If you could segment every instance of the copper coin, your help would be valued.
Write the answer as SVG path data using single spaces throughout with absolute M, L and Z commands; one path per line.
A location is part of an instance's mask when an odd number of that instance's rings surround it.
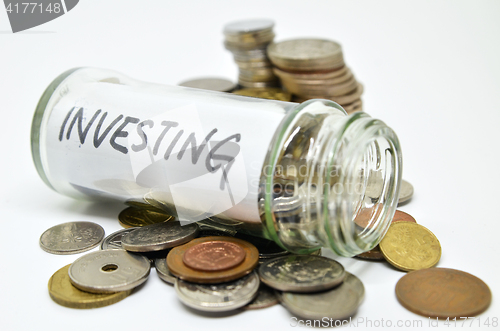
M 244 260 L 246 253 L 239 245 L 230 242 L 222 241 L 210 241 L 208 242 L 200 243 L 186 250 L 183 256 L 183 261 L 185 265 L 191 268 L 202 271 L 217 271 L 229 269 L 238 265 Z
M 255 246 L 245 241 L 231 237 L 217 236 L 194 239 L 190 242 L 172 249 L 167 256 L 167 264 L 172 274 L 183 280 L 198 283 L 219 283 L 226 282 L 243 277 L 251 272 L 258 265 L 259 252 Z M 239 264 L 229 269 L 216 271 L 205 271 L 197 270 L 186 265 L 183 260 L 184 253 L 192 247 L 205 242 L 227 242 L 235 244 L 244 250 L 245 254 L 243 261 Z
M 365 228 L 371 228 L 374 222 L 383 209 L 381 208 L 372 207 L 370 208 L 365 208 L 361 210 L 355 218 L 354 221 L 357 225 L 364 229 Z M 396 210 L 393 218 L 391 223 L 402 221 L 408 221 L 416 223 L 416 220 L 410 215 L 406 213 L 399 210 Z
M 442 268 L 433 268 L 429 269 L 424 269 L 411 272 L 401 278 L 396 285 L 396 294 L 399 301 L 405 308 L 417 314 L 428 317 L 447 318 L 474 317 L 487 309 L 490 304 L 492 297 L 489 287 L 480 279 L 468 273 L 454 269 Z
M 372 214 L 382 211 L 380 207 L 377 212 L 372 208 L 366 208 L 361 211 L 355 218 L 354 222 L 362 228 L 371 227 L 369 220 Z M 380 249 L 379 245 L 378 245 L 369 251 L 356 255 L 356 257 L 371 260 L 385 260 L 385 259 Z M 392 223 L 400 221 L 408 221 L 416 223 L 416 220 L 410 215 L 404 212 L 396 210 L 395 214 L 391 222 Z

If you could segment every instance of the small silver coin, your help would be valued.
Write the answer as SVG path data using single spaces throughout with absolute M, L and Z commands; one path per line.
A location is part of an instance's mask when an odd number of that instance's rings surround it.
M 168 266 L 166 262 L 166 257 L 161 257 L 163 258 L 158 258 L 154 259 L 154 263 L 157 273 L 160 278 L 161 279 L 169 284 L 174 285 L 175 282 L 177 278 L 172 274 L 170 272 Z
M 403 204 L 410 200 L 412 198 L 414 191 L 414 189 L 412 185 L 408 182 L 404 180 L 402 180 L 401 185 L 399 199 L 398 204 Z
M 317 320 L 315 319 L 330 318 L 336 320 L 346 319 L 354 314 L 362 302 L 364 297 L 364 287 L 361 281 L 355 276 L 347 272 L 345 278 L 342 284 L 335 288 L 328 291 L 311 294 L 284 292 L 279 295 L 280 302 L 292 313 L 303 318 Z
M 231 22 L 225 25 L 224 30 L 224 34 L 228 35 L 232 35 L 245 34 L 264 30 L 268 30 L 272 29 L 274 25 L 274 21 L 267 19 L 251 19 L 247 20 L 243 20 L 239 21 Z
M 124 249 L 122 245 L 122 241 L 121 241 L 123 236 L 138 228 L 139 227 L 134 227 L 132 228 L 128 228 L 117 231 L 109 235 L 102 241 L 101 246 L 101 250 L 114 249 Z
M 76 287 L 84 291 L 95 293 L 110 293 L 129 290 L 134 288 L 146 281 L 150 271 L 150 262 L 146 257 L 136 254 L 131 254 L 124 250 L 105 250 L 90 253 L 83 256 L 76 260 L 69 268 L 68 273 L 72 284 Z
M 128 251 L 137 252 L 146 252 L 163 250 L 186 243 L 195 238 L 199 231 L 199 227 L 196 223 L 192 223 L 182 226 L 181 226 L 179 221 L 169 221 L 150 225 L 139 228 L 122 237 L 122 247 Z
M 41 236 L 39 241 L 41 249 L 53 254 L 75 254 L 87 251 L 99 245 L 104 236 L 104 229 L 98 224 L 90 222 L 70 222 L 57 225 L 46 230 Z
M 345 276 L 345 272 L 343 266 L 338 262 L 328 258 L 320 256 L 308 255 L 291 255 L 273 259 L 262 264 L 259 268 L 259 273 L 261 281 L 273 288 L 282 291 L 289 291 L 310 293 L 329 289 L 336 286 L 342 282 Z
M 254 299 L 258 291 L 260 282 L 257 273 L 254 271 L 247 276 L 231 282 L 216 284 L 199 284 L 183 281 L 178 279 L 175 283 L 175 289 L 180 300 L 186 305 L 197 310 L 213 312 L 220 312 L 233 310 L 242 307 Z
M 278 298 L 275 293 L 275 291 L 266 285 L 261 283 L 256 297 L 248 304 L 242 307 L 243 310 L 248 310 L 261 309 L 273 306 L 279 302 Z
M 209 77 L 204 78 L 199 78 L 186 81 L 180 83 L 179 86 L 209 90 L 213 91 L 226 92 L 230 92 L 236 88 L 236 83 L 226 79 L 221 78 Z

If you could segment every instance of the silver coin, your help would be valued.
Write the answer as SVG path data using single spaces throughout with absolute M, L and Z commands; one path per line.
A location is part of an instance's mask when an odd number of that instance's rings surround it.
M 186 81 L 180 83 L 179 86 L 208 90 L 214 91 L 225 92 L 230 92 L 236 88 L 236 83 L 226 79 L 221 78 L 209 77 L 204 78 L 199 78 Z
M 168 221 L 170 222 L 159 223 L 146 226 L 137 229 L 122 237 L 122 247 L 128 251 L 137 252 L 145 252 L 165 250 L 165 249 L 180 245 L 190 241 L 198 235 L 199 227 L 195 222 L 187 225 L 181 226 L 179 221 Z
M 89 250 L 99 245 L 104 236 L 104 229 L 98 224 L 90 222 L 70 222 L 57 225 L 46 230 L 41 236 L 39 241 L 41 249 L 53 254 L 75 254 Z
M 329 289 L 336 286 L 342 282 L 345 276 L 345 272 L 343 266 L 338 262 L 322 256 L 306 255 L 291 255 L 273 259 L 262 264 L 259 269 L 260 280 L 272 288 L 283 291 L 304 292 L 310 293 Z
M 185 305 L 198 310 L 214 312 L 230 311 L 242 307 L 254 299 L 258 291 L 260 282 L 257 273 L 254 271 L 247 276 L 231 282 L 216 284 L 200 284 L 192 283 L 180 280 L 176 280 L 175 287 L 178 297 Z
M 166 262 L 166 257 L 161 257 L 163 258 L 155 258 L 154 260 L 154 264 L 158 275 L 161 279 L 169 284 L 174 285 L 175 282 L 177 278 L 172 274 L 170 272 L 168 266 Z
M 408 201 L 412 198 L 414 191 L 414 189 L 412 185 L 408 182 L 404 180 L 402 180 L 401 185 L 399 199 L 398 204 L 402 204 Z
M 225 25 L 224 30 L 224 34 L 229 35 L 245 34 L 265 30 L 271 30 L 274 26 L 274 21 L 267 19 L 250 19 L 248 20 L 242 20 L 229 23 Z
M 364 297 L 364 287 L 361 281 L 355 276 L 347 272 L 343 283 L 337 287 L 325 292 L 311 294 L 284 292 L 278 296 L 283 305 L 292 313 L 300 317 L 308 319 L 315 319 L 330 318 L 336 320 L 346 319 L 354 314 L 362 302 Z
M 123 236 L 138 228 L 139 227 L 134 227 L 132 228 L 128 228 L 117 231 L 109 235 L 102 241 L 101 246 L 101 250 L 114 249 L 124 249 L 122 245 L 122 241 L 121 241 Z
M 90 253 L 83 256 L 76 260 L 70 267 L 68 271 L 71 282 L 74 286 L 84 291 L 95 293 L 110 293 L 129 290 L 134 288 L 146 281 L 150 271 L 150 262 L 146 257 L 136 254 L 131 254 L 124 250 L 105 250 Z
M 259 251 L 259 262 L 269 260 L 274 258 L 284 256 L 292 254 L 287 251 L 274 242 L 270 240 L 241 233 L 237 233 L 235 237 L 247 241 L 254 245 Z
M 248 310 L 261 309 L 273 306 L 279 302 L 278 298 L 275 293 L 275 291 L 266 285 L 261 283 L 256 297 L 248 304 L 242 307 L 243 310 Z

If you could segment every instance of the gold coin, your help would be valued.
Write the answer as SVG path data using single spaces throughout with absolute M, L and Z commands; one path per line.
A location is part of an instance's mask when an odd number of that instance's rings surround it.
M 412 271 L 422 269 L 431 268 L 437 264 L 441 256 L 441 247 L 439 242 L 435 235 L 426 228 L 416 223 L 408 221 L 400 221 L 391 224 L 387 233 L 380 243 L 380 248 L 385 259 L 396 268 L 406 271 Z
M 196 283 L 219 283 L 226 282 L 243 277 L 248 274 L 257 266 L 259 258 L 259 253 L 256 247 L 248 242 L 237 238 L 220 236 L 214 236 L 195 239 L 185 244 L 172 249 L 167 256 L 167 264 L 169 269 L 172 274 L 183 280 Z M 245 258 L 241 263 L 231 269 L 216 271 L 202 271 L 191 268 L 184 264 L 183 259 L 184 253 L 190 248 L 202 242 L 221 241 L 233 243 L 241 247 L 245 252 Z
M 259 98 L 266 99 L 286 101 L 291 101 L 291 94 L 285 91 L 280 88 L 245 88 L 233 92 L 234 94 L 246 96 Z
M 151 210 L 136 208 L 132 207 L 128 207 L 121 212 L 118 217 L 120 225 L 121 225 L 125 228 L 138 227 L 159 223 L 165 222 L 173 219 L 173 216 Z
M 108 294 L 98 294 L 82 291 L 72 285 L 68 274 L 69 264 L 53 274 L 48 283 L 48 288 L 50 296 L 55 302 L 65 307 L 82 309 L 97 308 L 107 306 L 122 300 L 130 294 L 132 290 L 125 291 Z

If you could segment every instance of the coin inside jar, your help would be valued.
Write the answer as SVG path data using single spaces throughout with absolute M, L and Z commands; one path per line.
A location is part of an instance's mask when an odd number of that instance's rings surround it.
M 183 256 L 183 261 L 187 266 L 197 270 L 206 271 L 216 271 L 229 269 L 240 264 L 244 259 L 246 255 L 245 251 L 238 245 L 230 242 L 220 241 L 210 241 L 208 242 L 200 243 L 188 249 Z

